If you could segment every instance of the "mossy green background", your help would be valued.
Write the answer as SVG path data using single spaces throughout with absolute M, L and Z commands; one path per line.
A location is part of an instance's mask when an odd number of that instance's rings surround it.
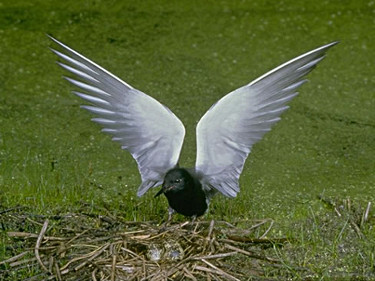
M 86 204 L 93 209 L 104 207 L 129 219 L 148 220 L 164 216 L 167 203 L 165 199 L 153 200 L 154 189 L 142 198 L 135 197 L 140 180 L 135 161 L 106 135 L 102 134 L 98 125 L 91 122 L 89 113 L 79 109 L 80 100 L 69 92 L 73 87 L 61 78 L 64 73 L 55 63 L 56 57 L 47 49 L 53 45 L 45 34 L 50 34 L 101 65 L 133 86 L 152 96 L 170 108 L 186 126 L 187 134 L 180 161 L 183 166 L 193 166 L 195 159 L 195 127 L 199 119 L 212 104 L 227 93 L 249 82 L 267 71 L 292 58 L 323 44 L 337 40 L 341 43 L 330 50 L 327 57 L 309 76 L 310 82 L 300 89 L 300 93 L 282 119 L 262 141 L 254 146 L 241 177 L 241 191 L 236 199 L 229 200 L 219 196 L 212 202 L 209 217 L 228 220 L 271 217 L 281 226 L 305 216 L 313 209 L 322 208 L 321 203 L 316 199 L 318 195 L 337 198 L 350 198 L 364 202 L 373 200 L 375 192 L 375 72 L 374 68 L 375 48 L 375 1 L 91 1 L 0 1 L 0 207 L 4 209 L 19 205 L 32 207 L 34 212 L 45 214 L 73 211 Z

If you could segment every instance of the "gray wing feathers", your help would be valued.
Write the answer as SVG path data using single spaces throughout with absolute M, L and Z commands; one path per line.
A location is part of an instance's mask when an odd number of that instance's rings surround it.
M 304 54 L 283 64 L 248 84 L 230 93 L 217 102 L 202 118 L 197 125 L 197 149 L 196 170 L 201 175 L 204 186 L 209 189 L 214 188 L 229 197 L 235 197 L 239 190 L 238 181 L 246 159 L 251 150 L 252 145 L 259 141 L 266 132 L 270 131 L 272 125 L 280 120 L 280 116 L 288 107 L 287 103 L 298 94 L 297 89 L 307 81 L 303 78 L 324 58 L 325 52 L 338 42 L 334 42 Z
M 97 116 L 91 120 L 98 123 L 103 127 L 102 131 L 111 134 L 113 140 L 121 143 L 122 148 L 128 150 L 136 161 L 141 175 L 142 183 L 138 190 L 138 196 L 142 196 L 149 188 L 160 185 L 166 172 L 177 165 L 183 141 L 185 130 L 180 120 L 167 108 L 151 97 L 132 87 L 93 62 L 78 53 L 50 36 L 53 41 L 59 45 L 63 51 L 51 50 L 67 63 L 57 62 L 61 67 L 73 74 L 75 78 L 65 77 L 68 81 L 82 90 L 82 92 L 73 91 L 76 95 L 92 104 L 80 106 Z

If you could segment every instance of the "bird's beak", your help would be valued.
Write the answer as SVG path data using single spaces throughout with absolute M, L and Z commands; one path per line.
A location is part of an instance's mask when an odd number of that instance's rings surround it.
M 163 193 L 164 193 L 163 187 L 162 189 L 158 190 L 160 191 L 153 197 L 155 198 L 159 196 Z
M 162 194 L 167 192 L 173 189 L 174 188 L 176 187 L 173 185 L 167 187 L 163 186 L 162 189 L 153 197 L 155 198 L 161 195 Z

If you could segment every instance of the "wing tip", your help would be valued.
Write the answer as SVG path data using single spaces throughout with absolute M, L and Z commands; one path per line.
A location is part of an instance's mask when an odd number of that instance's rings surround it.
M 46 34 L 47 37 L 51 40 L 58 45 L 64 47 L 62 48 L 67 48 L 67 46 L 55 38 L 51 35 L 50 34 Z M 52 49 L 51 47 L 50 49 Z
M 336 40 L 316 48 L 304 54 L 306 54 L 315 53 L 321 51 L 325 52 L 325 51 L 334 46 L 340 43 L 340 41 Z M 302 57 L 304 55 L 303 53 Z
M 237 197 L 237 193 L 239 192 L 233 192 L 235 193 L 231 193 L 227 195 L 227 197 L 232 198 L 236 198 Z
M 46 36 L 53 41 L 57 41 L 51 34 L 45 33 Z
M 142 197 L 147 191 L 147 189 L 141 189 L 141 187 L 140 187 L 137 192 L 137 196 L 140 197 Z
M 340 41 L 338 40 L 336 40 L 332 42 L 325 45 L 327 47 L 331 47 L 340 43 Z
M 224 182 L 224 183 L 220 185 L 220 188 L 217 188 L 213 185 L 211 185 L 225 196 L 231 198 L 235 198 L 240 190 L 238 183 L 234 184 L 235 185 L 228 183 Z
M 138 189 L 137 194 L 138 197 L 140 197 L 144 195 L 149 189 L 158 185 L 159 185 L 160 182 L 153 180 L 145 179 L 147 180 L 142 180 L 142 182 Z

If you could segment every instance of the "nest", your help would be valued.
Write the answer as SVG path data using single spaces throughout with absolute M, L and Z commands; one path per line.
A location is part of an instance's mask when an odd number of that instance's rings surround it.
M 6 260 L 0 262 L 4 276 L 8 273 L 33 268 L 34 275 L 27 280 L 184 280 L 241 280 L 250 276 L 260 276 L 264 274 L 262 269 L 265 264 L 277 266 L 281 264 L 276 258 L 267 256 L 262 249 L 287 242 L 286 239 L 270 239 L 266 238 L 274 222 L 269 219 L 254 221 L 247 229 L 239 228 L 224 221 L 207 221 L 175 223 L 169 226 L 158 225 L 154 222 L 115 222 L 114 218 L 99 216 L 92 218 L 89 224 L 81 218 L 86 215 L 78 214 L 72 214 L 60 219 L 58 224 L 55 218 L 39 218 L 39 222 L 24 215 L 23 219 L 33 223 L 37 232 L 33 233 L 20 231 L 11 231 L 6 234 L 14 241 L 22 242 L 22 252 Z M 259 238 L 249 238 L 257 232 Z M 66 221 L 74 221 L 74 225 L 67 224 Z

